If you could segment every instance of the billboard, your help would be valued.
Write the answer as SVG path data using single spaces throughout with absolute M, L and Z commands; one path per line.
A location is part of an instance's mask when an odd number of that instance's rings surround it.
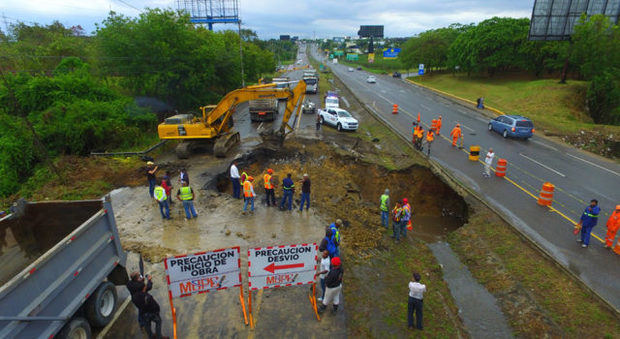
M 368 37 L 383 38 L 384 36 L 384 26 L 382 25 L 361 25 L 357 35 L 360 37 Z
M 290 35 L 280 35 L 279 38 L 279 40 L 287 41 L 291 40 Z
M 368 53 L 368 58 L 367 56 L 368 63 L 374 63 L 375 55 L 375 53 Z
M 602 14 L 608 17 L 612 23 L 617 24 L 620 13 L 620 0 L 535 0 L 530 26 L 529 35 L 529 40 L 568 40 L 574 31 L 574 27 L 583 13 L 589 16 L 597 14 Z
M 344 56 L 344 51 L 336 50 L 333 54 L 338 57 L 339 56 Z
M 401 51 L 401 49 L 399 48 L 388 48 L 383 51 L 383 58 L 386 59 L 396 59 Z
M 359 58 L 358 54 L 353 53 L 349 53 L 346 55 L 346 59 L 348 60 L 355 61 L 359 60 Z

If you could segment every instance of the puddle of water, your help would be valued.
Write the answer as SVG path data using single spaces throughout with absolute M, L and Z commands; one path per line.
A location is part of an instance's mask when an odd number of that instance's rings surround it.
M 421 239 L 429 243 L 438 241 L 444 239 L 446 235 L 462 226 L 463 222 L 461 218 L 446 216 L 447 217 L 437 216 L 416 216 L 414 215 L 412 220 L 413 227 L 413 231 L 411 231 L 414 237 Z

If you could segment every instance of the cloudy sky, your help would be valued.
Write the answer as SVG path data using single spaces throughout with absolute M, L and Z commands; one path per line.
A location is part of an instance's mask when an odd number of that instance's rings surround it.
M 261 38 L 276 37 L 280 34 L 298 35 L 302 38 L 344 36 L 354 36 L 361 25 L 385 25 L 385 36 L 394 37 L 410 36 L 428 29 L 442 27 L 454 23 L 467 23 L 478 22 L 494 16 L 521 17 L 530 17 L 534 0 L 376 0 L 372 1 L 364 0 L 239 0 L 240 14 L 244 27 L 257 31 Z M 137 16 L 145 7 L 176 8 L 177 0 L 0 0 L 0 29 L 5 29 L 6 25 L 18 21 L 47 24 L 56 19 L 68 26 L 80 24 L 88 32 L 94 31 L 95 24 L 102 21 L 110 10 L 130 16 Z M 229 24 L 216 26 L 216 29 L 232 29 L 236 27 Z M 209 0 L 193 0 L 205 2 Z

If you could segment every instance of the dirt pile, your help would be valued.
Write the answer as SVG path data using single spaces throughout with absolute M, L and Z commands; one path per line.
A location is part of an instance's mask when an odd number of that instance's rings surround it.
M 561 140 L 576 147 L 610 158 L 616 158 L 620 157 L 620 141 L 619 136 L 604 130 L 583 131 L 583 130 L 578 133 L 569 135 L 562 136 Z

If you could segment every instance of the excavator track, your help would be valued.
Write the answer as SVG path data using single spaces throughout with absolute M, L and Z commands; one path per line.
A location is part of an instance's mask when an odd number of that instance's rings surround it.
M 220 136 L 215 143 L 214 148 L 214 155 L 217 157 L 226 157 L 230 150 L 240 142 L 240 134 L 237 132 L 232 133 Z

